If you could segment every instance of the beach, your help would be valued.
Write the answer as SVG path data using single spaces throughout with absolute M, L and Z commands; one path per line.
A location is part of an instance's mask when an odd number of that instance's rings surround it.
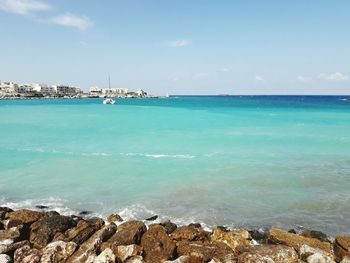
M 79 215 L 63 216 L 54 211 L 45 211 L 50 207 L 38 206 L 36 210 L 20 210 L 14 211 L 10 208 L 0 207 L 0 262 L 50 262 L 95 262 L 112 263 L 116 262 L 137 263 L 147 262 L 158 263 L 200 263 L 204 262 L 221 263 L 267 262 L 284 263 L 298 263 L 302 262 L 315 263 L 350 262 L 350 236 L 338 236 L 332 239 L 323 233 L 318 231 L 308 230 L 298 233 L 294 230 L 286 231 L 275 228 L 264 230 L 229 229 L 222 226 L 216 227 L 210 231 L 206 231 L 200 223 L 193 223 L 186 226 L 179 226 L 170 221 L 158 222 L 158 215 L 142 220 L 125 221 L 117 214 L 109 215 L 106 222 L 99 218 L 85 218 L 86 212 Z

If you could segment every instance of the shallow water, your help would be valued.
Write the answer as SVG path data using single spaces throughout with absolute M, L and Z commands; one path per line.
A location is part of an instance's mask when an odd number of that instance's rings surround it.
M 208 226 L 219 225 L 254 227 L 276 226 L 285 228 L 302 227 L 324 231 L 332 235 L 350 232 L 350 102 L 337 97 L 323 97 L 237 96 L 233 97 L 178 97 L 166 99 L 119 99 L 117 105 L 102 105 L 101 99 L 68 100 L 0 101 L 0 205 L 32 208 L 36 205 L 45 205 L 64 213 L 76 213 L 81 210 L 89 210 L 95 215 L 105 216 L 111 213 L 119 213 L 126 218 L 142 219 L 153 214 L 172 219 L 177 223 L 202 222 Z

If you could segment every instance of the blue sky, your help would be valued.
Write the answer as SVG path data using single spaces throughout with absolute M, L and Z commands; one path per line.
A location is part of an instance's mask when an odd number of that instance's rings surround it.
M 236 1 L 232 0 L 123 0 L 98 1 L 88 0 L 0 0 L 0 80 L 16 81 L 21 83 L 42 82 L 50 84 L 61 83 L 77 85 L 86 90 L 92 85 L 107 86 L 109 73 L 113 86 L 134 89 L 142 88 L 154 94 L 218 94 L 222 93 L 237 94 L 350 94 L 350 1 L 344 0 L 277 1 L 265 0 Z

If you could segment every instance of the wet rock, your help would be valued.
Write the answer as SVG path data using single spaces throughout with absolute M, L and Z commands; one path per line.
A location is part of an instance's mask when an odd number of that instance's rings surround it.
M 36 205 L 35 208 L 43 210 L 43 209 L 47 209 L 50 207 L 43 205 Z
M 25 239 L 27 236 L 28 238 L 28 232 L 27 228 L 22 225 L 18 225 L 20 226 L 10 228 L 10 229 L 0 231 L 0 241 L 3 240 L 10 239 L 15 241 L 19 241 Z
M 101 244 L 102 243 L 115 233 L 117 227 L 113 224 L 104 227 L 93 234 L 87 241 L 83 243 L 75 253 L 69 258 L 68 257 L 67 263 L 81 263 L 86 262 L 86 261 L 91 255 L 95 255 L 97 251 L 98 251 Z
M 187 226 L 197 228 L 201 228 L 202 227 L 200 223 L 191 223 Z
M 299 254 L 300 254 L 301 259 L 307 262 L 308 263 L 335 263 L 335 261 L 333 259 L 333 255 L 325 252 L 325 251 L 318 249 L 313 248 L 307 245 L 302 245 L 304 246 L 301 246 Z
M 313 230 L 306 230 L 302 232 L 301 235 L 305 237 L 314 238 L 320 240 L 320 241 L 329 242 L 329 239 L 327 235 L 322 232 Z
M 77 244 L 73 242 L 56 241 L 49 244 L 42 250 L 43 255 L 42 255 L 41 259 L 41 263 L 54 263 L 65 262 L 75 251 L 77 247 Z
M 335 238 L 334 247 L 334 251 L 337 261 L 340 261 L 347 257 L 350 258 L 350 237 L 348 236 L 338 236 Z
M 238 257 L 238 263 L 295 263 L 299 263 L 298 255 L 293 248 L 282 245 L 259 245 L 257 246 L 248 246 L 239 248 L 241 254 Z
M 150 217 L 144 220 L 149 221 L 153 221 L 157 219 L 158 217 L 158 215 L 153 215 L 155 216 Z
M 72 227 L 75 226 L 75 223 L 70 217 L 58 215 L 54 215 L 54 216 L 42 218 L 31 225 L 29 239 L 35 248 L 42 248 L 46 246 L 54 237 L 58 232 L 63 232 Z
M 13 210 L 7 207 L 0 207 L 0 220 L 6 219 L 7 218 L 6 214 L 12 212 L 13 212 Z
M 116 259 L 114 253 L 113 255 L 113 251 L 110 249 L 106 249 L 99 255 L 98 256 L 94 255 L 89 256 L 85 263 L 114 263 Z
M 16 227 L 20 225 L 23 225 L 21 221 L 9 219 L 5 220 L 3 222 L 4 227 L 6 230 L 11 228 Z
M 14 261 L 17 263 L 39 263 L 41 259 L 42 253 L 42 252 L 34 248 L 32 249 L 29 245 L 25 245 L 15 251 L 14 256 Z
M 13 254 L 14 251 L 19 248 L 26 245 L 29 245 L 29 242 L 27 241 L 22 241 L 14 243 L 12 240 L 5 240 L 1 242 L 0 243 L 0 254 Z
M 172 236 L 170 237 L 177 241 L 186 240 L 190 241 L 207 240 L 207 236 L 204 230 L 197 228 L 186 226 L 180 226 L 182 227 L 178 227 L 170 236 Z
M 117 231 L 108 241 L 117 245 L 123 245 L 140 244 L 141 239 L 142 235 L 147 231 L 146 227 L 144 223 L 140 221 L 128 221 L 118 226 L 118 230 Z
M 223 231 L 217 228 L 215 228 L 212 233 L 210 237 L 211 242 L 223 242 L 230 246 L 233 251 L 234 251 L 240 246 L 245 246 L 250 245 L 252 244 L 251 237 L 248 231 L 244 230 Z
M 111 214 L 113 215 L 109 215 L 107 219 L 109 223 L 120 222 L 124 221 L 123 220 L 122 217 L 117 214 Z
M 169 259 L 173 259 L 175 255 L 176 246 L 172 239 L 168 236 L 165 228 L 159 225 L 152 225 L 146 233 L 142 237 L 141 241 L 141 245 L 144 250 L 144 258 L 145 262 L 160 263 L 164 261 Z
M 95 221 L 91 221 L 79 220 L 77 223 L 76 227 L 69 229 L 64 233 L 59 233 L 55 235 L 54 240 L 55 241 L 61 240 L 66 242 L 71 241 L 79 245 L 83 243 L 98 230 L 102 228 L 104 225 L 104 221 L 102 219 Z
M 18 210 L 14 212 L 7 213 L 8 218 L 14 220 L 21 222 L 23 224 L 30 224 L 37 221 L 42 218 L 46 216 L 46 213 L 42 212 L 28 210 L 26 209 L 21 209 L 23 210 Z
M 275 244 L 279 244 L 286 245 L 292 247 L 299 252 L 302 245 L 306 244 L 308 246 L 322 250 L 328 253 L 332 253 L 331 244 L 327 242 L 324 242 L 314 238 L 310 238 L 286 232 L 282 230 L 274 228 L 272 228 L 269 232 L 269 242 Z
M 3 223 L 4 222 L 0 222 L 0 231 L 5 229 L 5 227 Z
M 83 211 L 79 212 L 79 214 L 80 216 L 87 215 L 91 214 L 93 212 L 89 211 Z
M 11 263 L 12 261 L 11 257 L 5 254 L 0 254 L 0 263 Z
M 142 256 L 136 256 L 132 257 L 125 262 L 127 263 L 144 263 Z
M 167 234 L 171 234 L 173 232 L 177 229 L 177 226 L 174 222 L 173 224 L 170 220 L 166 220 L 168 221 L 165 221 L 159 224 L 162 226 L 166 229 Z
M 259 242 L 260 243 L 267 243 L 268 237 L 268 236 L 267 232 L 262 229 L 257 229 L 259 230 L 252 230 L 248 231 L 252 238 L 253 239 Z

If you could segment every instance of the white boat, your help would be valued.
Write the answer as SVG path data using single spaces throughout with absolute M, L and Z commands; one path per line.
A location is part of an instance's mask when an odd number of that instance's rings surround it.
M 116 103 L 115 100 L 111 99 L 112 98 L 108 98 L 104 100 L 103 99 L 103 104 L 107 105 L 105 104 L 111 104 L 112 105 Z

